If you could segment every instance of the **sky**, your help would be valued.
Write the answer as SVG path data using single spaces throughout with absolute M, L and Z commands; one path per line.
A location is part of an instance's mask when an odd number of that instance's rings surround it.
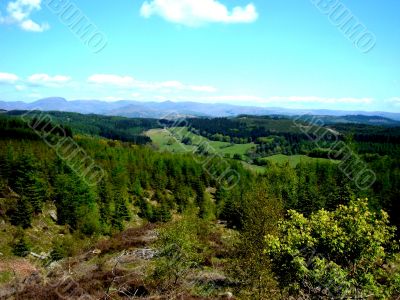
M 108 101 L 127 100 L 150 101 L 194 101 L 208 103 L 226 103 L 267 107 L 310 108 L 400 112 L 400 1 L 396 0 L 179 0 L 120 0 L 116 1 L 64 0 L 0 0 L 0 100 L 31 102 L 41 98 L 57 96 L 72 100 L 98 99 Z

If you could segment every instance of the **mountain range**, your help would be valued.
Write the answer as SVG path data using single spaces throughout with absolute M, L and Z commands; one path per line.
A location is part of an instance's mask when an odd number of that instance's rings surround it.
M 51 97 L 38 100 L 29 104 L 21 101 L 13 102 L 0 101 L 0 110 L 30 110 L 34 109 L 46 111 L 62 111 L 75 112 L 85 114 L 95 114 L 121 116 L 125 117 L 146 118 L 201 117 L 233 117 L 239 115 L 283 115 L 287 116 L 310 115 L 324 116 L 327 121 L 338 123 L 344 122 L 359 123 L 357 122 L 379 125 L 400 125 L 400 113 L 382 112 L 349 111 L 318 109 L 309 110 L 272 107 L 268 108 L 251 106 L 241 106 L 229 104 L 213 104 L 193 102 L 174 102 L 170 101 L 160 102 L 143 102 L 127 100 L 123 100 L 114 102 L 108 102 L 97 100 L 81 100 L 67 101 L 66 99 L 58 97 Z

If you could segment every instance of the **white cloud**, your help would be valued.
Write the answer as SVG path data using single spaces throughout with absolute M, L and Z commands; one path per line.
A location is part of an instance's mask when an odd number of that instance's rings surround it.
M 16 24 L 22 29 L 26 31 L 37 32 L 42 32 L 49 29 L 49 24 L 45 23 L 40 24 L 32 20 L 30 16 L 35 11 L 41 10 L 41 0 L 16 0 L 14 1 L 10 1 L 7 6 L 7 11 L 8 15 L 0 18 L 0 23 Z
M 373 100 L 372 98 L 359 98 L 345 97 L 339 98 L 327 97 L 305 96 L 290 96 L 288 97 L 277 96 L 273 97 L 269 97 L 268 100 L 270 102 L 280 102 L 303 103 L 309 103 L 332 104 L 370 104 L 374 101 Z
M 210 93 L 215 92 L 218 90 L 214 87 L 210 86 L 190 86 L 190 90 L 200 92 L 208 92 Z
M 239 95 L 220 95 L 192 98 L 194 97 L 177 97 L 177 99 L 182 100 L 194 100 L 202 102 L 223 103 L 236 103 L 252 105 L 262 105 L 277 106 L 300 105 L 307 105 L 309 106 L 313 104 L 325 105 L 325 106 L 338 104 L 339 105 L 352 105 L 363 104 L 367 105 L 372 103 L 374 100 L 371 98 L 353 98 L 349 97 L 337 98 L 330 98 L 311 96 L 282 96 L 262 97 L 255 95 Z
M 122 76 L 111 74 L 94 74 L 88 78 L 88 82 L 91 83 L 96 84 L 100 84 L 100 85 L 104 84 L 122 87 L 132 87 L 135 83 L 136 82 L 134 78 L 129 76 Z
M 236 6 L 231 11 L 223 4 L 216 0 L 152 0 L 143 2 L 140 13 L 143 17 L 148 18 L 154 15 L 158 15 L 168 21 L 179 24 L 196 27 L 209 23 L 250 23 L 256 21 L 258 17 L 258 14 L 256 8 L 253 4 L 249 4 L 244 7 Z
M 29 19 L 22 22 L 20 25 L 21 28 L 26 31 L 38 32 L 42 32 L 48 29 L 49 27 L 47 23 L 40 25 Z
M 266 99 L 257 96 L 249 95 L 222 95 L 218 96 L 204 97 L 203 99 L 207 101 L 222 102 L 264 102 L 265 100 Z
M 59 87 L 64 85 L 70 82 L 71 80 L 72 79 L 68 76 L 60 75 L 51 76 L 47 74 L 34 74 L 28 77 L 28 82 L 34 85 L 44 86 L 53 87 Z
M 37 93 L 31 93 L 27 95 L 29 98 L 40 99 L 38 98 L 43 98 L 43 96 L 41 94 Z
M 400 97 L 393 97 L 389 99 L 389 102 L 395 106 L 400 106 Z
M 10 73 L 1 73 L 0 71 L 0 83 L 3 83 L 10 84 L 14 83 L 19 80 L 19 77 L 17 75 Z
M 137 88 L 145 90 L 161 90 L 165 92 L 181 90 L 191 91 L 198 92 L 214 92 L 218 89 L 214 88 L 216 87 L 208 86 L 186 85 L 179 81 L 172 81 L 154 82 L 140 81 L 130 76 L 123 76 L 112 74 L 94 74 L 88 78 L 88 82 L 93 84 L 104 85 L 108 85 L 123 88 Z

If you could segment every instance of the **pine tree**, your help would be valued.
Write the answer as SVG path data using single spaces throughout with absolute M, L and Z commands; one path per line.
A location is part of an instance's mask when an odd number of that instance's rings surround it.
M 171 220 L 172 219 L 172 215 L 168 206 L 168 205 L 165 200 L 163 201 L 162 201 L 160 205 L 153 210 L 153 218 L 152 222 L 167 222 Z
M 140 197 L 136 204 L 139 208 L 139 211 L 138 216 L 147 220 L 151 221 L 153 218 L 153 208 L 151 204 L 145 199 L 142 197 Z
M 21 257 L 26 257 L 30 252 L 30 248 L 25 238 L 23 237 L 21 237 L 15 244 L 13 247 L 12 251 L 14 255 Z
M 35 214 L 41 213 L 43 205 L 45 201 L 46 193 L 46 186 L 44 180 L 40 178 L 35 177 L 33 174 L 30 174 L 29 183 L 28 183 L 25 191 L 25 195 L 28 197 L 32 207 Z
M 104 224 L 108 224 L 111 220 L 112 213 L 111 206 L 113 199 L 112 191 L 110 185 L 107 180 L 106 178 L 103 178 L 99 185 L 98 192 L 98 201 L 100 217 L 100 221 Z
M 114 206 L 115 208 L 112 219 L 112 226 L 118 230 L 122 230 L 123 228 L 123 222 L 125 221 L 129 221 L 130 219 L 130 215 L 126 201 L 123 191 L 117 190 L 114 194 Z
M 36 169 L 35 158 L 31 152 L 24 152 L 22 156 L 18 159 L 18 163 L 15 168 L 14 173 L 15 178 L 13 178 L 14 186 L 13 186 L 17 192 L 21 194 L 25 194 L 27 187 L 31 182 L 34 173 Z
M 25 229 L 30 227 L 31 225 L 32 219 L 32 215 L 33 211 L 31 205 L 26 197 L 22 196 L 17 202 L 15 209 L 11 214 L 11 223 L 16 226 L 20 226 Z
M 132 189 L 133 194 L 139 197 L 141 197 L 143 193 L 143 190 L 138 177 L 136 177 L 133 184 Z

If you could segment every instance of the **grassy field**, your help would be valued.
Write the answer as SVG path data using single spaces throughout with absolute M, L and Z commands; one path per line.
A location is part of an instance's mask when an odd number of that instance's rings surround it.
M 204 145 L 209 152 L 213 153 L 217 153 L 223 156 L 230 154 L 231 158 L 234 154 L 245 155 L 250 150 L 255 147 L 255 143 L 241 144 L 232 144 L 227 142 L 213 141 L 199 135 L 194 134 L 184 127 L 179 127 L 175 128 L 171 128 L 167 130 L 163 129 L 153 129 L 146 132 L 146 135 L 150 137 L 155 145 L 162 151 L 168 151 L 177 153 L 188 152 L 194 152 L 199 145 Z M 192 141 L 192 145 L 185 145 L 181 142 L 184 137 L 189 137 Z
M 205 145 L 209 153 L 216 153 L 222 156 L 228 155 L 232 158 L 234 154 L 238 154 L 244 156 L 248 153 L 248 151 L 255 147 L 255 143 L 241 144 L 233 144 L 226 142 L 212 141 L 199 135 L 194 134 L 184 127 L 176 127 L 178 128 L 162 129 L 153 129 L 146 132 L 146 135 L 152 139 L 154 145 L 161 151 L 167 151 L 176 153 L 195 152 L 200 145 Z M 303 155 L 295 155 L 289 156 L 281 154 L 263 158 L 263 159 L 280 165 L 288 163 L 290 166 L 295 167 L 301 162 L 329 162 L 329 159 L 317 158 L 313 158 Z M 265 171 L 265 167 L 250 164 L 242 160 L 242 164 L 247 168 L 257 173 L 261 173 Z M 192 145 L 186 145 L 181 142 L 185 137 L 189 137 L 192 141 Z
M 195 151 L 195 146 L 185 145 L 182 143 L 176 138 L 174 136 L 171 132 L 163 129 L 152 129 L 148 131 L 147 130 L 146 135 L 150 137 L 153 143 L 159 150 L 164 151 L 168 151 L 178 153 L 190 152 Z
M 279 155 L 275 155 L 268 157 L 264 158 L 264 159 L 272 162 L 278 164 L 284 164 L 289 163 L 289 165 L 293 167 L 297 166 L 300 162 L 317 162 L 315 161 L 324 162 L 339 162 L 328 159 L 320 158 L 313 158 L 303 155 L 295 155 L 289 156 L 281 154 L 277 154 Z
M 256 173 L 261 174 L 265 172 L 266 168 L 267 167 L 261 166 L 250 164 L 246 162 L 242 161 L 242 163 L 245 168 L 250 170 Z

